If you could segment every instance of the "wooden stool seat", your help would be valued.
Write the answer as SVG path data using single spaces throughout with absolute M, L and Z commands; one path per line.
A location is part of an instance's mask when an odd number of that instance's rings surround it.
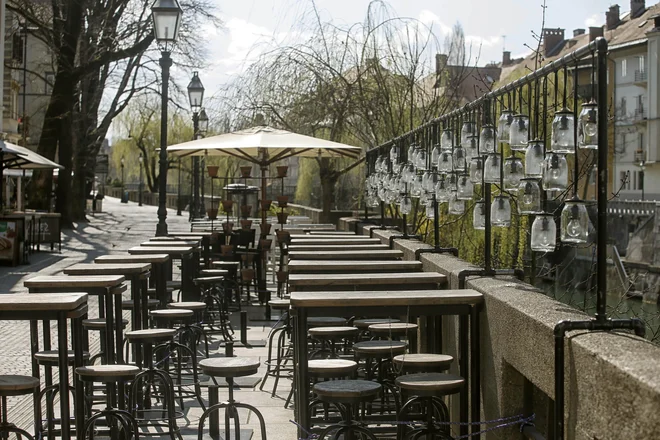
M 185 309 L 194 311 L 205 310 L 207 306 L 205 302 L 173 302 L 166 305 L 169 309 L 173 309 L 180 310 Z
M 368 327 L 369 332 L 375 336 L 377 335 L 382 336 L 386 336 L 390 335 L 397 336 L 403 335 L 417 331 L 418 325 L 416 324 L 401 322 L 397 323 L 383 323 L 373 324 Z
M 273 299 L 268 302 L 269 306 L 274 310 L 288 310 L 290 307 L 290 300 L 288 299 Z
M 453 360 L 453 356 L 441 354 L 417 353 L 415 354 L 406 354 L 395 356 L 393 360 L 394 365 L 404 371 L 409 372 L 421 373 L 424 372 L 436 372 L 448 370 Z
M 194 311 L 189 309 L 162 309 L 150 311 L 150 316 L 156 319 L 175 320 L 186 318 L 190 317 L 194 315 Z
M 330 339 L 350 337 L 354 337 L 359 333 L 359 329 L 356 327 L 340 326 L 335 327 L 315 327 L 308 330 L 309 334 L 312 338 L 319 339 Z
M 122 310 L 132 310 L 134 307 L 134 300 L 122 300 Z M 151 309 L 158 307 L 160 303 L 159 300 L 150 298 L 147 302 L 147 306 L 150 310 Z
M 418 396 L 443 396 L 458 393 L 464 385 L 464 380 L 461 376 L 439 373 L 419 373 L 399 376 L 395 382 L 398 387 L 411 393 Z
M 224 277 L 228 275 L 229 275 L 229 271 L 226 269 L 202 269 L 198 272 L 204 277 Z
M 339 326 L 345 326 L 347 322 L 346 318 L 336 317 L 312 317 L 307 319 L 307 323 L 308 327 L 318 327 Z
M 80 367 L 76 368 L 76 373 L 80 376 L 81 380 L 89 382 L 97 382 L 110 383 L 120 381 L 125 381 L 133 379 L 141 370 L 139 367 L 130 365 L 94 365 L 90 366 Z
M 196 278 L 192 281 L 197 285 L 212 285 L 224 282 L 225 280 L 225 276 L 206 276 L 202 277 Z
M 106 329 L 106 320 L 103 318 L 96 318 L 90 319 L 83 320 L 82 326 L 88 330 L 97 330 L 101 331 Z M 122 328 L 126 328 L 128 324 L 128 319 L 122 319 Z M 118 322 L 114 321 L 113 326 L 116 328 L 117 323 Z
M 175 281 L 167 281 L 166 284 L 167 288 L 170 288 L 174 290 L 177 290 L 181 289 L 182 284 L 181 281 L 177 281 L 179 280 Z
M 351 360 L 337 359 L 316 359 L 308 361 L 308 371 L 311 376 L 318 378 L 334 378 L 350 376 L 354 374 L 357 369 L 357 363 Z
M 353 325 L 361 329 L 367 329 L 370 325 L 377 324 L 397 323 L 401 320 L 392 318 L 375 318 L 371 319 L 367 318 L 368 319 L 360 319 L 354 320 Z
M 374 340 L 372 341 L 367 341 L 359 342 L 353 345 L 353 348 L 356 354 L 363 357 L 372 357 L 376 358 L 381 357 L 391 357 L 405 353 L 407 347 L 407 343 L 402 341 Z
M 153 296 L 157 294 L 158 293 L 156 288 L 149 288 L 147 289 L 147 293 L 149 296 Z M 174 289 L 170 287 L 166 287 L 165 291 L 166 291 L 167 294 L 172 294 L 174 290 Z
M 29 394 L 40 387 L 40 380 L 34 377 L 23 375 L 0 375 L 0 396 L 13 396 Z
M 147 329 L 131 331 L 126 332 L 125 336 L 128 341 L 138 341 L 142 342 L 155 343 L 166 342 L 172 339 L 176 333 L 176 329 L 170 329 L 157 328 L 153 329 Z
M 34 354 L 34 358 L 40 365 L 49 366 L 59 366 L 59 350 L 46 350 L 44 351 L 40 351 Z M 67 361 L 68 365 L 74 364 L 75 360 L 74 351 L 69 349 L 67 352 Z M 88 352 L 83 352 L 83 360 L 88 360 L 90 356 Z
M 379 393 L 381 389 L 381 385 L 376 382 L 364 380 L 334 380 L 316 383 L 313 387 L 313 390 L 320 400 L 328 402 L 353 404 L 373 401 Z
M 239 377 L 252 375 L 257 373 L 260 363 L 259 359 L 240 357 L 232 357 L 230 358 L 209 358 L 201 360 L 198 364 L 203 373 L 209 376 L 220 377 Z

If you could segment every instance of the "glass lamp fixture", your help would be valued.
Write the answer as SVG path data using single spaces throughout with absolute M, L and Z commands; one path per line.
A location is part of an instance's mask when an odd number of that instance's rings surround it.
M 204 92 L 205 90 L 199 77 L 197 72 L 193 72 L 193 76 L 187 88 L 188 93 L 189 101 L 191 108 L 194 113 L 198 113 L 201 109 Z
M 415 177 L 415 169 L 413 163 L 409 163 L 405 165 L 405 169 L 402 175 L 403 177 L 404 183 L 412 183 Z
M 457 190 L 457 198 L 460 200 L 472 200 L 474 187 L 467 174 L 463 174 L 458 177 Z
M 389 154 L 390 160 L 394 163 L 397 161 L 398 157 L 398 146 L 392 146 L 390 149 Z
M 427 192 L 431 192 L 434 188 L 433 175 L 430 171 L 426 170 L 423 174 L 422 176 L 422 180 L 423 190 Z
M 461 145 L 465 146 L 465 145 L 469 143 L 469 139 L 476 136 L 476 123 L 469 121 L 467 121 L 462 124 L 461 131 Z
M 425 206 L 428 204 L 429 200 L 428 196 L 426 192 L 427 191 L 422 191 L 420 196 L 419 199 L 419 205 L 424 206 Z
M 569 172 L 567 160 L 565 155 L 552 152 L 547 154 L 544 162 L 542 182 L 543 189 L 547 191 L 560 191 L 565 190 L 568 186 L 568 176 Z
M 385 202 L 389 204 L 395 203 L 397 200 L 397 192 L 396 192 L 392 190 L 387 190 L 385 197 Z
M 506 189 L 511 189 L 518 188 L 521 180 L 524 176 L 524 170 L 522 160 L 519 158 L 513 156 L 506 159 L 504 163 L 504 174 L 503 178 L 504 184 Z
M 532 251 L 541 252 L 552 252 L 555 250 L 557 242 L 556 231 L 556 224 L 553 215 L 544 213 L 536 216 L 531 228 L 530 246 Z
M 407 195 L 406 195 L 402 197 L 400 205 L 400 209 L 401 213 L 406 215 L 411 213 L 412 207 L 412 203 L 411 198 Z
M 564 108 L 556 113 L 552 123 L 552 134 L 550 150 L 557 153 L 569 154 L 574 153 L 574 133 L 575 121 L 573 112 L 566 108 Z
M 465 149 L 461 146 L 456 146 L 453 151 L 453 164 L 454 170 L 459 171 L 465 171 L 467 166 L 466 158 L 465 153 Z
M 412 183 L 411 190 L 411 196 L 415 198 L 417 198 L 421 196 L 423 189 L 422 180 L 422 176 L 421 174 L 417 174 L 414 178 Z
M 544 157 L 544 143 L 539 140 L 529 141 L 525 154 L 525 176 L 530 177 L 541 178 L 542 176 Z
M 593 100 L 588 103 L 583 104 L 578 120 L 578 147 L 584 149 L 598 149 L 598 110 L 596 102 Z
M 514 118 L 514 113 L 509 110 L 503 110 L 500 115 L 497 125 L 497 137 L 499 142 L 508 143 L 510 138 L 510 128 Z
M 529 119 L 528 115 L 518 114 L 513 117 L 513 120 L 510 126 L 509 139 L 510 148 L 514 151 L 524 151 L 528 145 L 529 137 Z
M 415 144 L 411 144 L 408 149 L 407 154 L 407 158 L 408 162 L 414 165 L 416 162 L 417 147 Z
M 432 220 L 435 216 L 434 215 L 434 208 L 433 203 L 429 203 L 426 207 L 425 212 L 427 218 Z
M 438 162 L 438 170 L 443 173 L 448 173 L 454 170 L 453 161 L 453 156 L 451 151 L 441 151 Z
M 448 210 L 448 214 L 453 215 L 460 215 L 464 214 L 465 210 L 465 201 L 457 198 L 457 193 L 452 190 L 449 201 Z
M 386 200 L 387 190 L 382 186 L 381 185 L 378 189 L 378 197 L 381 201 L 385 202 Z
M 491 225 L 499 227 L 509 227 L 511 222 L 511 206 L 509 197 L 500 195 L 495 197 L 492 203 L 491 208 Z
M 535 178 L 523 178 L 518 189 L 518 205 L 519 213 L 525 215 L 537 214 L 541 212 L 541 189 L 538 180 Z
M 199 114 L 198 120 L 199 124 L 199 133 L 203 135 L 204 135 L 208 132 L 209 120 L 208 116 L 204 108 L 202 108 Z
M 417 156 L 417 168 L 421 170 L 425 170 L 427 165 L 427 153 L 425 149 L 421 148 L 420 147 Z
M 448 129 L 446 129 L 442 131 L 440 146 L 441 144 L 441 150 L 451 150 L 453 147 L 453 134 L 452 130 Z
M 474 184 L 481 184 L 483 177 L 483 158 L 478 156 L 472 158 L 470 162 L 469 171 L 469 175 L 470 181 Z
M 485 230 L 485 204 L 483 200 L 480 200 L 475 202 L 473 210 L 473 225 L 474 229 L 479 230 Z
M 436 201 L 439 203 L 444 203 L 449 201 L 450 196 L 450 192 L 447 188 L 446 179 L 444 178 L 438 180 L 435 187 Z
M 435 144 L 432 150 L 431 155 L 431 164 L 437 164 L 440 154 L 440 148 L 438 144 Z
M 500 182 L 501 172 L 501 158 L 499 153 L 490 153 L 487 157 L 483 169 L 483 178 L 485 183 L 492 183 L 497 184 Z
M 561 242 L 571 244 L 584 244 L 588 242 L 588 238 L 589 218 L 585 203 L 577 198 L 566 201 L 561 214 Z
M 159 44 L 163 45 L 167 48 L 169 44 L 173 44 L 177 38 L 180 26 L 182 11 L 177 0 L 156 0 L 151 7 L 154 29 L 155 38 Z
M 479 156 L 478 145 L 478 138 L 475 136 L 471 136 L 467 141 L 467 142 L 462 144 L 463 149 L 464 148 L 466 160 L 468 164 L 473 157 Z
M 480 152 L 484 153 L 488 153 L 495 152 L 496 138 L 495 128 L 491 125 L 486 125 L 482 128 L 479 139 L 479 144 Z
M 449 191 L 453 191 L 453 192 L 457 191 L 457 187 L 458 179 L 456 173 L 451 172 L 453 173 L 448 174 L 446 181 L 446 186 Z

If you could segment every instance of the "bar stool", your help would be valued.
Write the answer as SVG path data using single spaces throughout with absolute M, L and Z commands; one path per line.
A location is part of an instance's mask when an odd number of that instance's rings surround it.
M 311 317 L 307 319 L 307 325 L 309 328 L 316 327 L 345 326 L 347 326 L 348 320 L 344 318 L 340 317 Z
M 147 300 L 147 309 L 152 310 L 158 308 L 161 302 L 157 299 L 149 298 Z M 124 299 L 121 304 L 122 306 L 122 310 L 128 310 L 132 311 L 134 307 L 134 300 L 130 299 Z M 131 321 L 131 330 L 136 330 L 133 323 Z
M 115 423 L 110 423 L 110 435 L 113 440 L 121 438 L 129 439 L 133 436 L 136 440 L 139 436 L 138 426 L 135 419 L 131 413 L 123 408 L 125 406 L 123 400 L 124 395 L 123 390 L 125 382 L 132 381 L 140 371 L 140 367 L 129 365 L 94 365 L 76 368 L 76 372 L 82 381 L 92 385 L 96 382 L 105 383 L 108 395 L 106 408 L 89 417 L 85 423 L 83 431 L 85 438 L 88 438 L 88 433 L 93 428 L 99 419 L 113 420 L 121 425 L 121 435 L 115 431 L 117 428 Z M 119 388 L 119 393 L 115 396 L 115 388 Z M 117 395 L 121 399 L 117 403 Z M 94 438 L 93 434 L 89 438 Z
M 290 344 L 287 340 L 291 333 L 291 325 L 289 313 L 290 301 L 281 299 L 268 301 L 272 310 L 279 310 L 281 313 L 280 321 L 284 324 L 271 330 L 268 339 L 268 356 L 264 363 L 266 366 L 266 371 L 260 385 L 260 389 L 262 392 L 268 377 L 274 377 L 275 381 L 272 388 L 271 397 L 275 397 L 280 377 L 292 377 L 293 371 L 293 366 L 287 366 L 288 362 L 293 362 L 293 354 Z M 276 335 L 277 337 L 276 354 L 273 358 L 273 349 Z
M 420 373 L 399 376 L 396 380 L 396 384 L 400 389 L 403 395 L 408 394 L 412 395 L 400 409 L 397 416 L 398 439 L 415 439 L 423 437 L 439 438 L 451 440 L 449 425 L 437 423 L 449 421 L 449 409 L 441 397 L 459 393 L 464 385 L 464 380 L 461 376 L 439 373 Z M 418 404 L 425 409 L 426 419 L 422 425 L 405 433 L 407 424 L 403 422 L 411 420 L 405 416 L 412 407 Z M 438 414 L 436 419 L 433 414 Z
M 7 396 L 13 396 L 26 395 L 31 394 L 40 387 L 39 379 L 31 376 L 15 375 L 0 375 L 0 397 L 2 409 L 1 408 L 2 418 L 0 424 L 0 434 L 4 438 L 8 438 L 10 433 L 15 433 L 18 437 L 23 436 L 30 440 L 34 440 L 34 436 L 31 435 L 26 431 L 18 427 L 14 424 L 8 421 L 8 415 Z
M 418 353 L 414 354 L 404 354 L 393 357 L 392 361 L 396 370 L 404 374 L 415 373 L 439 372 L 448 370 L 454 360 L 452 356 L 441 354 Z
M 357 368 L 357 362 L 344 359 L 316 359 L 308 361 L 308 374 L 313 384 L 317 383 L 319 379 L 326 380 L 351 379 L 355 379 Z M 310 414 L 314 406 L 322 402 L 324 406 L 325 421 L 328 415 L 328 404 L 317 399 L 314 399 L 309 402 Z M 290 392 L 293 393 L 293 386 Z M 290 394 L 289 398 L 293 397 Z
M 203 440 L 204 422 L 211 412 L 225 408 L 225 433 L 224 438 L 230 438 L 230 419 L 234 419 L 235 438 L 239 438 L 240 434 L 240 422 L 238 416 L 238 409 L 242 408 L 254 413 L 259 420 L 262 440 L 266 440 L 266 430 L 264 418 L 257 408 L 251 405 L 244 403 L 236 402 L 233 395 L 234 387 L 234 378 L 248 376 L 256 374 L 260 365 L 260 361 L 247 358 L 236 357 L 222 358 L 205 359 L 201 361 L 199 365 L 205 375 L 209 375 L 217 386 L 217 377 L 224 377 L 228 385 L 228 397 L 227 401 L 213 405 L 206 409 L 200 418 L 198 429 L 198 440 Z
M 394 341 L 398 341 L 403 337 L 409 340 L 409 346 L 411 350 L 416 351 L 416 337 L 418 326 L 417 324 L 402 322 L 396 323 L 383 323 L 371 324 L 368 328 L 368 330 L 374 338 L 386 338 Z
M 86 332 L 93 331 L 100 331 L 100 351 L 89 359 L 89 363 L 91 364 L 95 363 L 96 360 L 100 358 L 102 362 L 107 364 L 107 360 L 105 359 L 106 345 L 105 330 L 106 332 L 106 322 L 105 318 L 95 318 L 91 319 L 87 319 L 83 320 L 82 324 L 83 328 Z M 127 319 L 122 319 L 122 328 L 125 329 L 129 323 Z M 115 328 L 118 322 L 114 321 Z
M 333 439 L 338 440 L 343 433 L 344 438 L 351 438 L 350 434 L 360 434 L 365 437 L 372 440 L 377 440 L 374 434 L 361 424 L 354 418 L 354 414 L 358 405 L 368 403 L 374 400 L 378 395 L 381 390 L 381 385 L 375 382 L 363 380 L 335 380 L 316 383 L 313 387 L 313 391 L 319 400 L 325 402 L 332 404 L 339 408 L 342 415 L 342 421 L 337 424 L 326 427 L 319 436 L 317 440 L 323 440 L 327 435 L 336 430 Z
M 183 310 L 193 310 L 193 315 L 192 319 L 182 319 L 182 325 L 177 330 L 177 336 L 183 344 L 187 340 L 191 349 L 195 352 L 198 344 L 203 340 L 204 342 L 204 351 L 205 357 L 209 357 L 209 345 L 207 336 L 202 327 L 204 313 L 208 305 L 204 302 L 172 302 L 167 305 L 168 309 Z
M 311 339 L 320 342 L 320 347 L 309 354 L 309 358 L 313 359 L 320 356 L 325 355 L 331 358 L 339 358 L 337 351 L 337 343 L 344 340 L 344 344 L 356 338 L 359 332 L 358 327 L 340 326 L 334 326 L 332 327 L 314 327 L 309 329 L 308 333 Z
M 225 275 L 214 276 L 205 274 L 208 272 L 220 272 L 225 273 L 228 271 L 212 269 L 199 271 L 204 276 L 193 280 L 194 284 L 200 287 L 202 293 L 201 302 L 206 303 L 206 309 L 202 321 L 202 328 L 205 324 L 208 332 L 221 334 L 225 342 L 233 340 L 233 336 L 234 331 L 231 325 L 230 319 L 229 304 L 231 300 L 231 294 L 221 286 L 226 282 Z
M 397 323 L 401 320 L 394 318 L 365 318 L 363 319 L 356 319 L 352 322 L 354 326 L 360 329 L 360 333 L 359 338 L 364 340 L 368 333 L 368 327 L 373 324 L 378 324 Z

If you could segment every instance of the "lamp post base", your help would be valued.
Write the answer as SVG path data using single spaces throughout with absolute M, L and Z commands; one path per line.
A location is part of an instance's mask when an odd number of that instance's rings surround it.
M 167 236 L 168 234 L 168 225 L 164 221 L 158 223 L 156 229 L 156 236 L 159 237 Z

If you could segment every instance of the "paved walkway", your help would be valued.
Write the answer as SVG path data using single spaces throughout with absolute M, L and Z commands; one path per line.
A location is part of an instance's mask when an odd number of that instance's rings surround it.
M 33 276 L 59 274 L 65 267 L 82 262 L 92 262 L 97 256 L 123 252 L 155 235 L 157 219 L 156 206 L 140 206 L 135 203 L 121 204 L 118 199 L 106 197 L 103 204 L 105 212 L 89 218 L 89 223 L 77 225 L 76 229 L 63 231 L 62 253 L 42 252 L 31 256 L 29 265 L 13 267 L 0 267 L 0 294 L 25 292 L 23 281 Z M 289 420 L 293 419 L 293 411 L 282 407 L 289 392 L 291 380 L 282 380 L 278 389 L 278 396 L 271 398 L 270 393 L 259 391 L 257 387 L 242 387 L 236 394 L 236 399 L 257 406 L 265 417 L 269 440 L 296 439 L 296 427 Z M 0 321 L 0 351 L 3 361 L 0 365 L 0 374 L 31 374 L 31 365 L 29 353 L 29 328 L 26 322 Z M 22 427 L 32 427 L 32 397 L 14 398 L 8 403 L 10 420 Z M 259 321 L 264 315 L 261 307 L 248 307 L 248 341 L 265 340 L 274 322 Z M 196 438 L 196 430 L 201 408 L 193 399 L 186 402 L 186 419 L 179 422 L 185 438 Z M 187 212 L 182 216 L 176 216 L 175 210 L 168 210 L 167 223 L 170 231 L 189 231 Z M 235 356 L 250 356 L 265 360 L 268 350 L 264 347 L 245 348 L 236 347 Z M 248 428 L 258 427 L 257 418 L 250 416 L 242 418 Z M 224 356 L 224 348 L 220 348 L 216 340 L 212 346 L 216 348 L 210 357 Z M 95 318 L 97 307 L 94 298 L 90 298 L 90 316 Z M 238 340 L 238 315 L 233 315 L 232 319 Z M 226 389 L 220 389 L 220 401 L 226 398 Z M 273 379 L 269 379 L 265 389 L 269 389 Z M 203 397 L 207 403 L 208 397 L 204 388 Z M 262 367 L 259 372 L 261 377 L 266 367 Z M 96 350 L 93 343 L 90 350 Z M 260 438 L 258 434 L 251 438 Z

